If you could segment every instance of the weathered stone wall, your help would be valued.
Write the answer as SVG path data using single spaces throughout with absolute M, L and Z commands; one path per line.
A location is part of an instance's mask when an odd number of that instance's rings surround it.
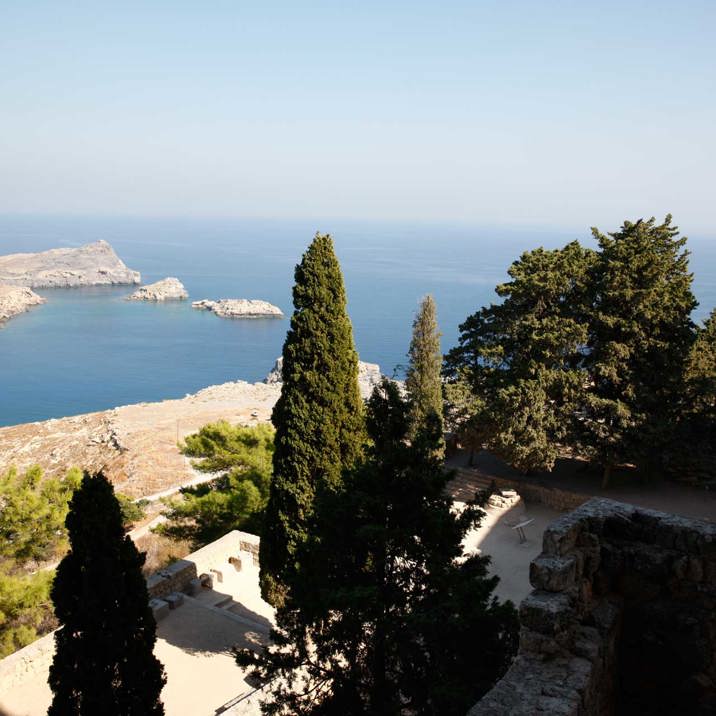
M 19 685 L 31 680 L 37 675 L 44 672 L 51 663 L 55 651 L 54 631 L 27 646 L 0 660 L 0 694 L 4 693 Z
M 241 559 L 240 553 L 244 552 L 244 558 L 250 556 L 254 564 L 258 564 L 258 556 L 260 540 L 258 536 L 234 530 L 215 541 L 177 561 L 147 578 L 147 585 L 150 598 L 161 598 L 171 593 L 184 591 L 191 581 L 203 573 L 214 573 L 230 567 L 230 560 Z
M 690 714 L 694 716 L 716 713 L 716 525 L 596 498 L 557 520 L 544 532 L 543 553 L 531 564 L 530 577 L 534 590 L 520 606 L 521 628 L 519 655 L 504 678 L 469 712 L 470 716 L 525 716 L 544 713 L 559 716 L 605 716 L 611 714 Z

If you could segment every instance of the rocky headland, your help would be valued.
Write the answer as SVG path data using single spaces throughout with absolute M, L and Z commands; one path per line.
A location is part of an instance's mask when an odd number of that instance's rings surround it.
M 30 309 L 30 307 L 45 303 L 46 299 L 40 296 L 27 287 L 23 286 L 0 285 L 0 326 L 9 319 Z
M 0 428 L 0 474 L 14 464 L 20 471 L 38 463 L 48 475 L 63 475 L 70 467 L 78 466 L 91 471 L 103 470 L 118 490 L 134 497 L 148 496 L 191 482 L 197 476 L 188 460 L 178 450 L 177 443 L 209 422 L 221 420 L 247 425 L 270 421 L 273 407 L 281 393 L 280 373 L 275 366 L 264 382 L 252 384 L 240 381 L 211 386 L 180 399 L 130 405 L 99 412 Z M 365 397 L 380 378 L 378 365 L 361 363 L 360 393 Z
M 132 270 L 125 265 L 106 241 L 101 240 L 76 248 L 58 248 L 36 253 L 20 253 L 0 256 L 0 284 L 38 288 L 62 288 L 103 285 L 140 284 L 140 273 Z
M 358 380 L 360 393 L 362 398 L 366 399 L 370 396 L 374 389 L 381 381 L 383 377 L 380 370 L 380 366 L 376 364 L 359 361 L 358 370 Z M 283 357 L 278 357 L 272 369 L 264 380 L 264 384 L 281 386 L 282 382 L 282 373 Z
M 159 302 L 171 300 L 182 300 L 187 299 L 189 295 L 184 286 L 176 277 L 168 277 L 154 283 L 142 286 L 133 293 L 125 298 L 126 300 L 141 301 L 154 301 Z
M 221 299 L 216 301 L 205 299 L 191 303 L 193 308 L 212 311 L 218 316 L 225 318 L 250 318 L 283 317 L 283 312 L 276 306 L 262 300 L 240 299 Z

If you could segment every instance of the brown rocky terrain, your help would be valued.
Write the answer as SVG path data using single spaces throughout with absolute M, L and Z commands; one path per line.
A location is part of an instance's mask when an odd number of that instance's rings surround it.
M 22 286 L 9 286 L 0 284 L 0 325 L 9 319 L 28 310 L 33 306 L 45 303 L 47 300 L 33 292 L 30 288 Z
M 62 474 L 73 465 L 90 470 L 102 469 L 120 491 L 133 497 L 150 495 L 189 481 L 196 476 L 188 462 L 179 451 L 176 443 L 208 423 L 221 419 L 244 424 L 269 421 L 272 408 L 280 393 L 280 385 L 251 384 L 241 381 L 210 387 L 182 399 L 125 406 L 106 411 L 0 428 L 0 472 L 15 464 L 21 470 L 38 463 L 48 474 Z
M 106 241 L 101 240 L 76 248 L 59 248 L 37 253 L 19 253 L 0 256 L 0 284 L 38 288 L 63 288 L 95 285 L 140 284 L 140 273 L 130 269 L 125 265 Z
M 61 475 L 74 466 L 93 471 L 102 469 L 118 490 L 132 497 L 150 496 L 190 482 L 197 477 L 188 460 L 180 453 L 177 444 L 204 425 L 221 419 L 247 425 L 270 421 L 272 409 L 281 392 L 279 362 L 264 383 L 231 382 L 209 387 L 180 399 L 130 405 L 105 411 L 0 428 L 0 473 L 14 465 L 21 470 L 35 464 L 40 465 L 47 474 Z M 379 366 L 361 362 L 359 383 L 363 397 L 367 397 L 380 378 Z

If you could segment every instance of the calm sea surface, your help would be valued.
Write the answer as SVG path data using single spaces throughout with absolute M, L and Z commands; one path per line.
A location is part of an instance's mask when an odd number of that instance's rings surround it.
M 190 307 L 191 300 L 210 298 L 260 298 L 275 304 L 290 316 L 293 269 L 317 229 L 332 232 L 342 264 L 357 347 L 363 360 L 379 363 L 386 374 L 399 373 L 408 345 L 413 315 L 421 296 L 431 292 L 437 299 L 444 351 L 455 344 L 459 325 L 467 315 L 495 298 L 494 286 L 505 279 L 507 266 L 523 251 L 537 246 L 556 247 L 576 238 L 591 246 L 588 231 L 577 233 L 512 230 L 336 222 L 320 226 L 312 222 L 23 217 L 0 217 L 0 254 L 79 245 L 102 238 L 110 242 L 128 267 L 140 271 L 145 284 L 167 276 L 177 276 L 190 292 L 189 302 L 158 304 L 123 301 L 132 287 L 36 290 L 49 301 L 0 327 L 0 426 L 106 409 L 130 403 L 180 397 L 212 384 L 241 379 L 253 382 L 264 378 L 281 350 L 289 319 L 229 320 Z M 716 303 L 716 239 L 690 237 L 695 294 L 701 303 L 693 317 L 700 321 Z

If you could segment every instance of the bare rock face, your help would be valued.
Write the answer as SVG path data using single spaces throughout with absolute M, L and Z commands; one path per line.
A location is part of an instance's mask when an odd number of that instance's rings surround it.
M 225 318 L 253 318 L 276 317 L 283 317 L 283 312 L 277 307 L 265 301 L 260 300 L 240 299 L 222 299 L 215 301 L 204 299 L 206 300 L 196 301 L 191 304 L 193 308 L 213 311 L 218 316 Z
M 360 392 L 363 399 L 369 398 L 375 386 L 379 384 L 383 377 L 380 371 L 380 366 L 376 364 L 359 361 L 358 370 L 358 380 Z M 273 385 L 282 383 L 282 371 L 283 357 L 278 357 L 272 369 L 264 380 L 264 384 Z
M 60 288 L 101 285 L 139 284 L 140 280 L 139 272 L 131 270 L 125 265 L 106 241 L 101 240 L 78 248 L 59 248 L 37 253 L 22 253 L 0 256 L 0 283 L 35 288 Z
M 183 300 L 188 298 L 188 293 L 182 283 L 176 277 L 168 277 L 151 284 L 143 286 L 127 297 L 126 300 L 143 301 L 154 301 Z
M 33 306 L 45 303 L 46 299 L 33 292 L 29 287 L 17 286 L 0 285 L 0 325 L 4 322 L 13 317 L 28 310 Z

